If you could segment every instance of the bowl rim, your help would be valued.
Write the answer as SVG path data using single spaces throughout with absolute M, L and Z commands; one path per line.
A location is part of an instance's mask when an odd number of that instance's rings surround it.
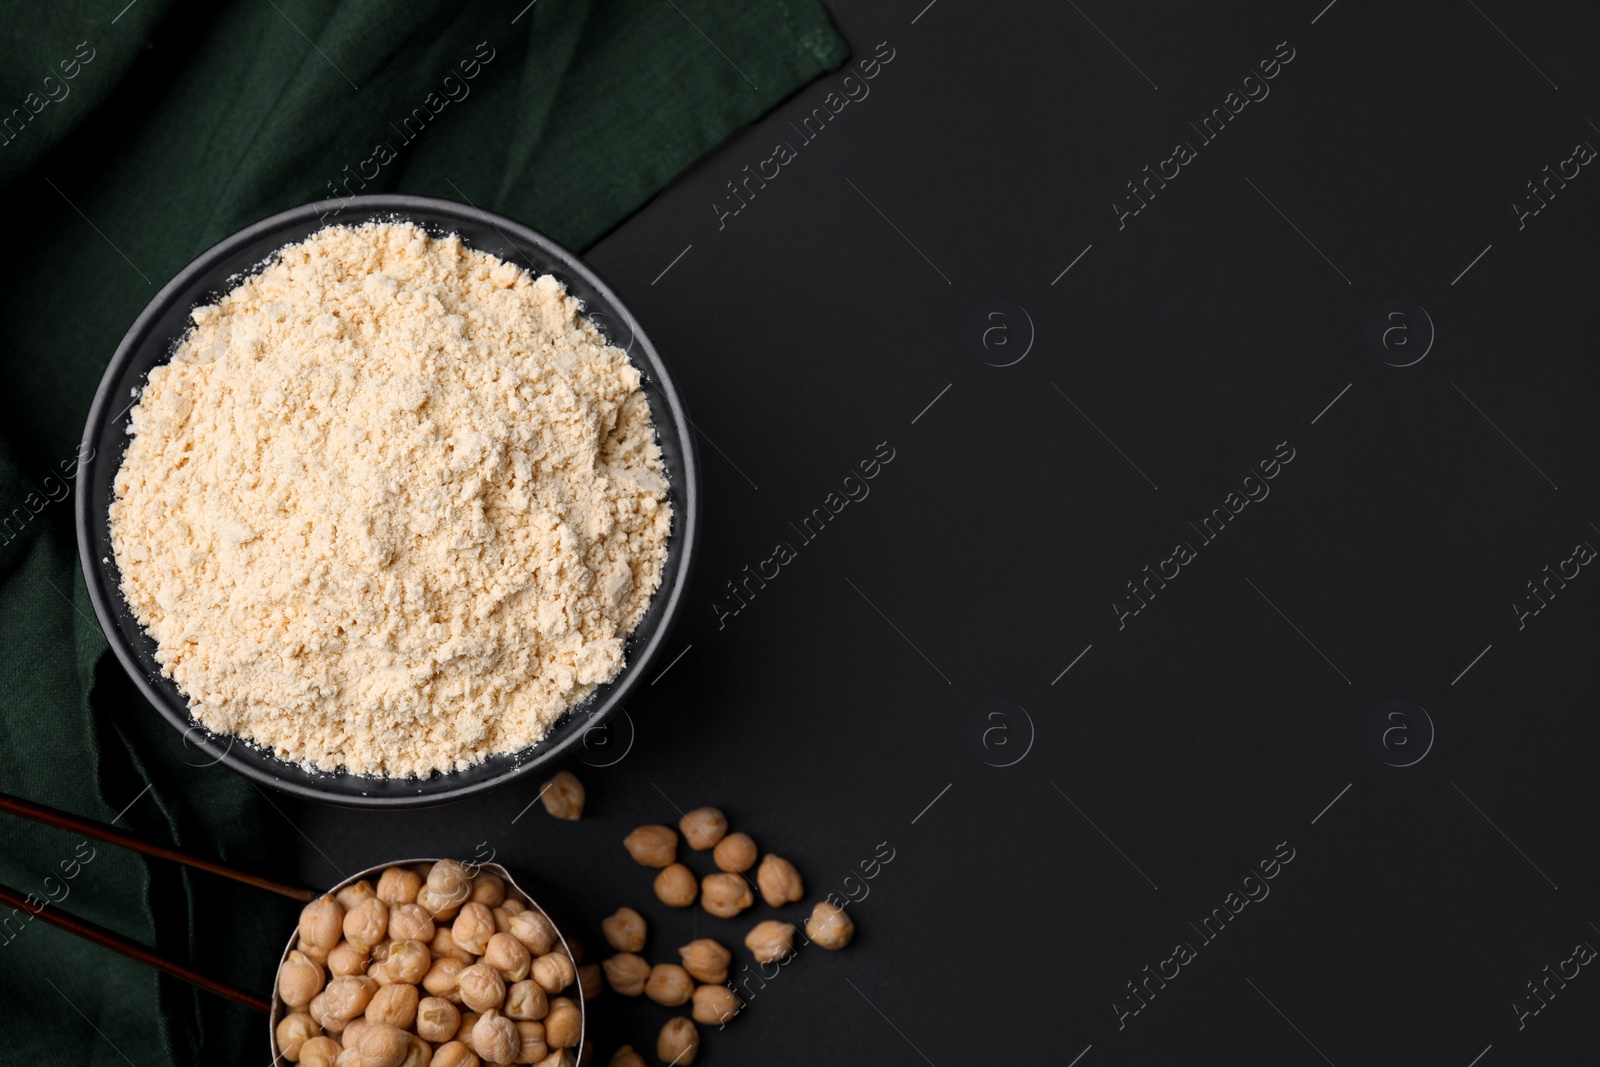
M 354 808 L 397 809 L 435 806 L 494 791 L 571 755 L 591 730 L 609 721 L 623 705 L 663 646 L 681 610 L 695 560 L 700 528 L 700 474 L 692 423 L 667 364 L 625 302 L 581 257 L 541 232 L 505 216 L 451 200 L 408 194 L 368 194 L 306 203 L 268 216 L 223 238 L 191 261 L 156 293 L 126 331 L 103 372 L 85 421 L 74 488 L 74 520 L 80 564 L 98 625 L 117 660 L 148 703 L 194 747 L 248 779 L 298 797 Z M 661 603 L 661 618 L 616 678 L 599 706 L 589 709 L 582 702 L 570 711 L 588 715 L 587 729 L 489 758 L 530 756 L 491 776 L 449 787 L 452 770 L 422 778 L 373 778 L 369 781 L 415 783 L 415 790 L 378 795 L 318 789 L 316 774 L 288 777 L 301 768 L 266 751 L 270 765 L 284 769 L 284 776 L 232 753 L 237 736 L 212 733 L 195 719 L 186 702 L 178 708 L 151 681 L 118 627 L 113 596 L 121 598 L 119 586 L 95 557 L 93 525 L 105 516 L 91 513 L 91 470 L 111 458 L 97 455 L 94 446 L 110 416 L 117 381 L 138 352 L 151 342 L 154 323 L 200 280 L 243 247 L 281 228 L 319 217 L 326 226 L 357 225 L 390 217 L 436 231 L 458 218 L 491 225 L 530 263 L 534 259 L 523 250 L 529 246 L 582 281 L 611 306 L 630 333 L 630 361 L 645 371 L 667 405 L 670 421 L 654 411 L 652 419 L 659 439 L 665 429 L 675 429 L 682 460 L 673 476 L 682 496 L 666 552 L 682 556 L 671 584 L 654 591 L 650 606 Z M 277 245 L 261 262 L 314 233 L 315 229 Z M 631 356 L 635 344 L 643 350 L 644 361 Z M 363 780 L 342 770 L 330 774 Z M 230 273 L 230 280 L 255 268 Z

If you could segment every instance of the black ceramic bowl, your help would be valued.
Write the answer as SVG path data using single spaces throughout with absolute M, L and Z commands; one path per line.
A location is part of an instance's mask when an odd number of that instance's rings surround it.
M 414 807 L 447 802 L 494 789 L 554 764 L 583 745 L 586 732 L 609 719 L 661 658 L 668 628 L 682 601 L 697 535 L 699 478 L 691 427 L 679 395 L 659 354 L 626 307 L 581 259 L 545 236 L 510 219 L 448 201 L 412 196 L 378 195 L 304 205 L 256 223 L 213 246 L 165 285 L 129 329 L 106 369 L 87 419 L 75 504 L 81 563 L 98 620 L 117 658 L 144 695 L 194 750 L 189 762 L 222 763 L 256 781 L 296 795 L 354 807 Z M 520 752 L 491 757 L 463 771 L 427 777 L 386 779 L 306 770 L 232 736 L 213 734 L 197 723 L 176 683 L 162 675 L 154 656 L 155 643 L 136 620 L 120 589 L 120 574 L 111 549 L 108 516 L 114 478 L 127 448 L 129 412 L 151 369 L 167 361 L 188 327 L 192 308 L 214 301 L 281 249 L 332 223 L 354 225 L 373 220 L 411 221 L 438 235 L 456 232 L 468 246 L 561 280 L 611 342 L 625 349 L 642 376 L 666 469 L 674 518 L 661 585 L 626 645 L 624 671 L 564 717 L 541 742 Z

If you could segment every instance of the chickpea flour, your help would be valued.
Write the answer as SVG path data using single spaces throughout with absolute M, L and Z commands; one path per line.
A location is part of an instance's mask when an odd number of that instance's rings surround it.
M 638 370 L 587 321 L 560 283 L 405 223 L 328 228 L 281 252 L 265 270 L 192 315 L 193 326 L 167 364 L 154 369 L 132 415 L 130 443 L 115 482 L 109 522 L 123 595 L 157 644 L 156 658 L 204 726 L 266 747 L 286 760 L 365 775 L 410 776 L 455 769 L 537 742 L 564 712 L 623 667 L 623 645 L 660 582 L 671 518 L 660 455 Z

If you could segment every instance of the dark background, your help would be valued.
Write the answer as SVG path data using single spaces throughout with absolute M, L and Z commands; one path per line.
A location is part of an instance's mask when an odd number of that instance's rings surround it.
M 1600 980 L 1587 967 L 1520 1030 L 1512 1004 L 1581 942 L 1599 943 L 1593 672 L 1600 580 L 1588 566 L 1520 629 L 1512 604 L 1581 542 L 1598 545 L 1594 345 L 1600 177 L 1588 166 L 1520 230 L 1512 204 L 1580 142 L 1599 147 L 1593 5 L 1476 3 L 984 4 L 901 0 L 830 5 L 860 60 L 885 41 L 895 57 L 810 144 L 792 129 L 845 75 L 827 76 L 714 154 L 590 252 L 672 364 L 699 431 L 708 507 L 696 582 L 674 645 L 686 650 L 593 746 L 580 775 L 590 796 L 583 821 L 559 824 L 534 805 L 538 782 L 451 807 L 405 814 L 352 812 L 278 799 L 312 885 L 399 855 L 494 853 L 579 910 L 590 924 L 628 903 L 652 920 L 652 961 L 697 935 L 736 945 L 766 907 L 730 922 L 663 908 L 619 844 L 628 829 L 707 802 L 802 869 L 810 899 L 854 892 L 858 942 L 842 954 L 805 949 L 725 1032 L 704 1034 L 704 1064 L 1081 1062 L 1082 1067 L 1199 1063 L 1543 1065 L 1593 1059 Z M 606 995 L 593 1015 L 601 1062 L 624 1040 L 649 1053 L 667 1010 Z M 790 530 L 884 441 L 895 458 L 811 545 Z M 1191 529 L 1283 441 L 1295 457 L 1212 544 Z M 1211 145 L 1190 130 L 1282 42 L 1295 56 Z M 1191 930 L 1284 841 L 1295 857 L 1213 944 Z M 1120 629 L 1113 602 L 1182 540 L 1199 556 Z M 1199 155 L 1120 230 L 1114 205 L 1182 139 Z M 782 140 L 799 156 L 720 229 L 714 204 Z M 720 619 L 712 603 L 783 540 L 799 553 L 739 614 Z M 1182 940 L 1199 955 L 1119 1030 L 1116 1004 Z M 1368 324 L 1395 299 L 1426 309 L 1403 318 L 1387 365 Z M 1427 709 L 1398 720 L 1387 750 L 1368 741 L 1372 713 L 1391 699 Z M 988 346 L 968 343 L 973 317 L 996 300 L 1010 304 Z M 864 883 L 859 868 L 885 841 L 895 858 Z

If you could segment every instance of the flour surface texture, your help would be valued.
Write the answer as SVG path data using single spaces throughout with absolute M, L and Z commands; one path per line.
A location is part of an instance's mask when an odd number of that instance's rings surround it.
M 622 351 L 608 345 L 560 283 L 405 223 L 327 228 L 292 246 L 217 302 L 192 312 L 193 325 L 169 363 L 153 369 L 132 415 L 130 443 L 115 481 L 110 530 L 125 597 L 158 646 L 156 657 L 206 727 L 267 747 L 285 760 L 372 776 L 418 776 L 455 769 L 536 743 L 566 710 L 622 670 L 624 643 L 660 583 L 671 521 L 665 476 L 639 374 Z

